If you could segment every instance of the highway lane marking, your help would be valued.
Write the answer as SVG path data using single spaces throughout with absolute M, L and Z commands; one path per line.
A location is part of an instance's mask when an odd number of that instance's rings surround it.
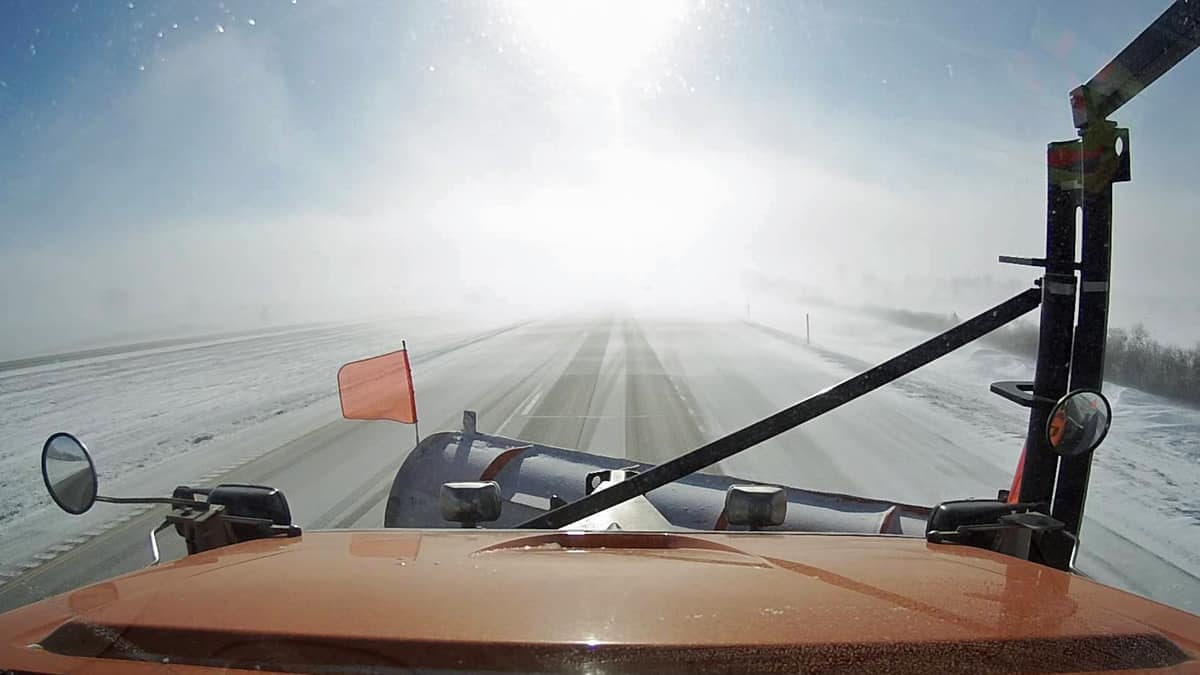
M 653 448 L 665 453 L 663 445 L 678 446 L 681 451 L 702 445 L 709 433 L 698 411 L 702 410 L 688 386 L 686 374 L 677 367 L 675 373 L 669 370 L 637 320 L 630 320 L 625 326 L 625 341 L 629 373 L 626 380 L 626 411 L 641 410 L 648 408 L 662 410 L 662 414 L 646 416 L 666 419 L 673 423 L 662 428 L 640 422 L 641 415 L 627 414 L 626 435 L 626 456 L 632 459 L 654 462 L 642 454 Z M 708 470 L 723 472 L 719 462 Z
M 541 391 L 536 391 L 534 395 L 526 404 L 521 410 L 521 415 L 527 416 L 536 404 L 541 396 Z
M 501 424 L 497 429 L 497 433 L 503 435 L 508 426 L 519 413 L 524 417 L 541 396 L 542 390 L 539 388 L 534 390 L 530 397 L 519 409 L 515 409 Z
M 532 419 L 640 419 L 661 418 L 665 415 L 657 414 L 637 414 L 629 415 L 624 415 L 528 415 L 527 418 Z
M 590 324 L 586 327 L 582 340 L 577 343 L 572 355 L 547 391 L 536 412 L 544 412 L 556 408 L 585 413 L 590 411 L 601 375 L 600 368 L 606 359 L 611 339 L 611 322 L 601 327 Z M 588 425 L 586 415 L 559 416 L 561 423 L 555 424 L 552 418 L 529 416 L 519 435 L 523 439 L 541 442 L 549 445 L 573 448 L 581 448 L 587 445 L 595 431 L 594 425 Z
M 124 507 L 124 511 L 107 522 L 66 540 L 61 544 L 47 549 L 16 565 L 10 570 L 0 571 L 0 588 L 21 578 L 57 558 L 128 523 L 133 520 L 144 515 L 157 505 L 143 504 Z M 235 470 L 252 461 L 259 458 L 279 448 L 267 448 L 245 454 L 237 461 L 220 468 L 214 472 L 193 480 L 190 484 L 199 484 L 206 483 L 219 475 Z M 61 546 L 69 546 L 66 550 L 55 552 Z
M 324 328 L 314 324 L 302 324 L 294 326 L 271 329 L 260 329 L 219 333 L 211 335 L 137 342 L 126 344 L 0 362 L 0 371 L 20 370 L 25 371 L 47 365 L 56 365 L 80 361 L 87 363 L 111 357 L 134 357 L 144 355 L 168 354 L 186 350 L 178 347 L 209 346 L 223 346 L 260 338 L 280 337 L 319 331 Z
M 342 517 L 332 522 L 332 529 L 342 529 L 352 526 L 381 501 L 386 505 L 391 483 L 399 465 L 381 474 L 380 479 L 370 481 L 351 493 L 351 497 L 347 498 L 314 520 L 310 529 L 324 529 L 334 513 L 343 513 Z M 494 410 L 513 393 L 518 392 L 530 382 L 534 382 L 535 396 L 540 396 L 544 389 L 536 386 L 537 378 L 560 357 L 570 344 L 565 344 L 550 354 L 537 366 L 527 370 L 516 384 L 499 386 L 495 391 L 490 390 L 465 403 L 464 409 L 481 411 Z M 518 404 L 508 418 L 496 428 L 496 434 L 503 434 L 504 429 L 517 415 Z M 439 428 L 452 429 L 459 416 L 455 415 L 447 419 Z M 356 497 L 356 493 L 366 494 L 363 498 Z M 353 509 L 346 506 L 356 504 Z
M 58 557 L 86 544 L 99 537 L 127 524 L 135 518 L 143 515 L 155 505 L 139 505 L 128 509 L 121 515 L 63 542 L 71 545 L 71 550 L 53 556 L 49 559 L 38 560 L 36 555 L 7 569 L 0 570 L 0 587 L 22 578 Z M 530 323 L 522 320 L 493 330 L 466 336 L 457 341 L 421 354 L 413 359 L 413 363 L 431 363 L 456 352 L 517 329 Z M 313 432 L 314 430 L 273 448 L 251 449 L 234 462 L 218 468 L 215 474 L 211 473 L 191 482 L 195 484 L 206 483 L 218 475 L 227 474 L 249 463 L 263 458 Z M 211 343 L 169 352 L 182 354 L 215 346 Z M 331 330 L 344 330 L 343 326 Z M 273 334 L 262 337 L 275 337 Z M 314 328 L 312 332 L 321 332 Z
M 36 554 L 7 570 L 0 571 L 0 588 L 18 580 L 59 558 L 137 518 L 142 517 L 157 505 L 144 504 L 127 507 L 125 512 L 102 525 L 95 527 Z
M 0 573 L 0 604 L 6 611 L 21 605 L 9 605 L 7 598 L 10 588 L 19 590 L 22 586 L 37 585 L 41 576 L 70 563 L 80 555 L 86 553 L 88 547 L 100 540 L 100 535 L 105 535 L 124 527 L 137 526 L 138 518 L 126 523 L 111 522 L 100 528 L 96 528 L 97 534 L 86 538 L 82 543 L 49 559 L 41 560 L 31 559 Z M 34 599 L 40 600 L 45 596 L 40 596 Z M 23 605 L 33 601 L 28 599 Z M 66 587 L 61 590 L 72 590 Z M 141 517 L 149 515 L 144 513 Z

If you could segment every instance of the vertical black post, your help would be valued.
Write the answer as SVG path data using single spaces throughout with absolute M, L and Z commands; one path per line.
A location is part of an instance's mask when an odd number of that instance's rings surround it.
M 1049 143 L 1047 150 L 1047 172 L 1046 274 L 1043 278 L 1038 351 L 1033 389 L 1034 398 L 1027 431 L 1019 496 L 1020 501 L 1051 503 L 1059 458 L 1046 440 L 1046 424 L 1052 404 L 1066 393 L 1069 375 L 1075 306 L 1074 252 L 1075 246 L 1075 211 L 1078 204 L 1080 180 L 1079 171 L 1080 141 Z
M 412 406 L 415 413 L 416 408 L 415 403 L 415 393 L 412 386 L 413 374 L 411 371 L 411 363 L 408 356 L 406 340 L 402 340 L 402 349 L 405 354 L 405 363 L 409 371 L 407 374 L 408 381 L 403 384 L 408 388 L 410 397 L 412 400 Z M 416 445 L 420 445 L 419 421 L 414 413 L 414 420 L 413 424 L 414 428 L 415 441 Z
M 1103 382 L 1108 313 L 1111 254 L 1113 182 L 1128 180 L 1128 136 L 1126 130 L 1116 128 L 1115 123 L 1100 120 L 1086 127 L 1082 135 L 1083 163 L 1081 281 L 1078 322 L 1075 332 L 1070 389 L 1089 388 L 1100 389 Z M 1060 467 L 1052 515 L 1065 523 L 1067 532 L 1078 535 L 1085 501 L 1092 457 L 1090 453 L 1082 457 L 1064 458 Z M 1121 144 L 1121 155 L 1116 152 L 1118 139 Z
M 806 312 L 805 318 L 806 320 L 806 344 L 811 344 L 811 335 L 809 314 Z

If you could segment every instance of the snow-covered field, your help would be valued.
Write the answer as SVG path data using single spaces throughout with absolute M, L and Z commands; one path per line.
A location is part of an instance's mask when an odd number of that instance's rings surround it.
M 217 468 L 239 463 L 291 439 L 285 436 L 310 430 L 318 419 L 336 416 L 336 371 L 343 362 L 397 349 L 403 337 L 415 353 L 414 371 L 430 355 L 498 328 L 433 318 L 316 327 L 206 341 L 0 372 L 0 543 L 0 575 L 15 573 L 13 566 L 44 547 L 102 525 L 99 513 L 77 518 L 46 517 L 54 508 L 43 486 L 38 459 L 44 439 L 56 431 L 70 431 L 86 442 L 94 457 L 103 494 L 151 496 L 166 494 L 173 485 L 185 483 Z
M 1200 411 L 1138 390 L 1107 383 L 1104 390 L 1113 406 L 1114 421 L 1110 433 L 1094 457 L 1079 563 L 1080 570 L 1099 579 L 1200 612 L 1200 433 Z M 960 428 L 964 423 L 980 432 L 984 440 L 962 450 L 1003 468 L 993 487 L 1007 486 L 1022 445 L 1027 418 L 1025 410 L 989 392 L 986 385 L 996 380 L 1032 380 L 1033 361 L 976 342 L 900 380 L 893 387 L 911 397 L 922 398 L 945 410 L 947 434 L 959 439 L 968 434 Z M 816 307 L 811 313 L 812 346 L 834 363 L 841 362 L 848 373 L 898 353 L 928 338 L 930 334 L 855 313 Z M 775 308 L 750 320 L 804 337 L 804 313 Z M 1168 562 L 1192 575 L 1173 579 L 1155 578 L 1157 558 Z

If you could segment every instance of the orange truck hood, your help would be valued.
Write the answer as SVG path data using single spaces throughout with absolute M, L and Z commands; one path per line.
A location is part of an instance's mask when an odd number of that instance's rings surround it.
M 0 616 L 0 669 L 55 673 L 213 672 L 211 667 L 292 672 L 413 672 L 667 672 L 709 670 L 728 672 L 1062 672 L 1151 669 L 1200 674 L 1200 618 L 1061 572 L 985 551 L 897 537 L 755 533 L 584 533 L 480 530 L 313 532 L 298 538 L 253 541 L 204 553 L 64 594 Z

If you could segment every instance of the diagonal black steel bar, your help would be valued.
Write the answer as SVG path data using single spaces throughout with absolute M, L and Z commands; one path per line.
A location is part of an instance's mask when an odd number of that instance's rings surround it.
M 1173 4 L 1088 82 L 1071 93 L 1075 126 L 1080 129 L 1105 119 L 1200 46 L 1200 0 L 1177 0 Z
M 1031 288 L 928 340 L 905 352 L 768 417 L 638 475 L 522 523 L 521 528 L 557 529 L 595 514 L 705 468 L 787 431 L 895 380 L 1029 312 L 1040 304 L 1042 292 L 1036 288 Z

